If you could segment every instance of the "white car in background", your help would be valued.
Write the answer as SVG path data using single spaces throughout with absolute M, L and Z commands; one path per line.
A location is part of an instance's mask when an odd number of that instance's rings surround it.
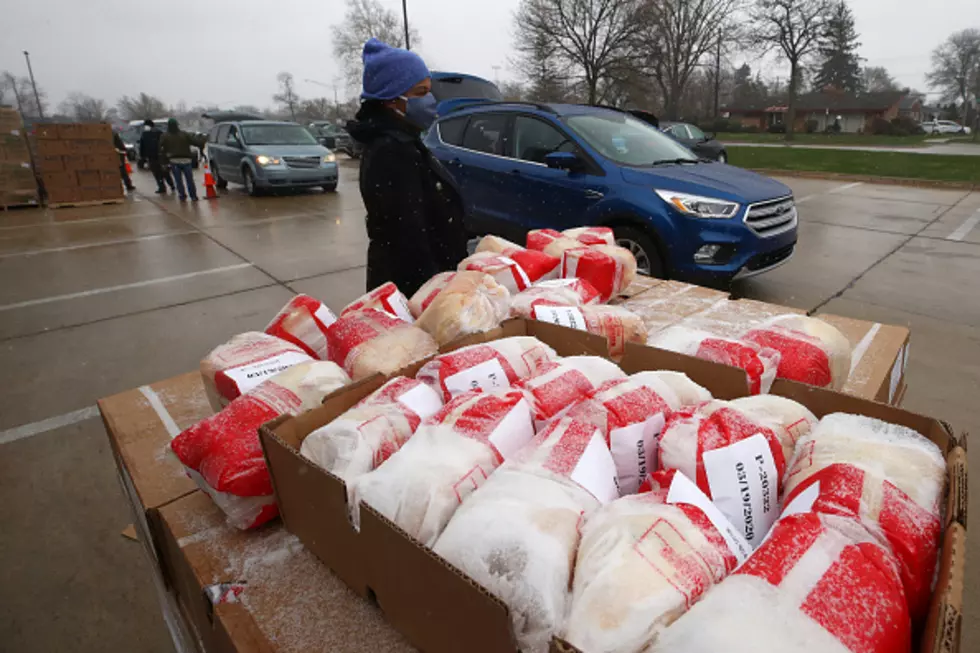
M 921 123 L 921 127 L 926 133 L 939 134 L 971 134 L 971 128 L 965 127 L 955 122 L 946 120 L 933 120 L 935 121 Z

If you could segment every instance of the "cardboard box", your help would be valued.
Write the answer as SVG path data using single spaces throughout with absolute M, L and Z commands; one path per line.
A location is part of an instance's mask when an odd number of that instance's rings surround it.
M 49 203 L 59 204 L 66 203 L 74 203 L 82 201 L 81 187 L 76 186 L 66 186 L 62 187 L 45 188 Z
M 34 126 L 34 137 L 39 140 L 55 140 L 63 138 L 60 134 L 59 129 L 59 125 L 52 123 L 43 123 Z
M 616 297 L 612 298 L 609 303 L 612 304 L 620 304 L 624 301 L 639 294 L 664 282 L 664 280 L 658 278 L 640 274 L 637 275 L 633 282 L 621 293 Z
M 817 314 L 816 317 L 836 327 L 847 337 L 852 347 L 852 359 L 850 375 L 841 392 L 897 406 L 904 397 L 906 383 L 905 374 L 909 357 L 910 331 L 905 327 L 882 324 L 828 314 Z
M 12 206 L 39 205 L 38 198 L 36 189 L 24 189 L 22 190 L 0 190 L 0 206 Z
M 76 154 L 72 154 L 61 157 L 62 159 L 65 170 L 70 171 L 86 170 L 85 165 L 86 163 L 84 155 Z
M 101 186 L 96 185 L 94 186 L 80 186 L 81 201 L 85 202 L 105 200 Z
M 70 141 L 50 139 L 38 139 L 36 142 L 36 151 L 39 156 L 48 157 L 60 157 L 72 154 L 73 152 Z
M 87 138 L 86 134 L 85 125 L 78 123 L 63 123 L 58 125 L 58 138 L 65 140 L 75 140 Z
M 109 172 L 113 172 L 118 179 L 119 175 L 119 156 L 112 153 L 104 154 L 90 154 L 85 156 L 85 161 L 86 169 L 99 171 L 104 173 Z
M 716 303 L 728 300 L 728 293 L 676 281 L 662 281 L 622 302 L 621 305 L 641 317 L 651 336 L 690 315 L 706 310 Z
M 23 122 L 20 113 L 15 109 L 4 107 L 0 107 L 0 132 L 23 129 Z
M 124 194 L 121 180 L 117 179 L 115 183 L 108 183 L 104 181 L 100 187 L 100 191 L 101 199 L 120 199 L 124 197 Z
M 42 174 L 49 172 L 60 172 L 65 171 L 64 161 L 61 155 L 39 155 L 35 159 L 37 167 Z M 53 143 L 58 141 L 43 141 Z
M 103 123 L 81 123 L 77 125 L 77 130 L 79 134 L 79 138 L 85 139 L 100 140 L 104 141 L 112 138 L 112 130 L 110 125 Z
M 96 170 L 86 170 L 77 170 L 75 174 L 77 178 L 77 184 L 82 187 L 93 186 L 99 186 L 101 183 L 101 173 Z
M 748 331 L 761 325 L 769 319 L 782 315 L 792 314 L 805 315 L 807 311 L 748 299 L 718 301 L 704 310 L 687 316 L 675 324 L 677 325 L 704 331 L 723 337 L 738 338 Z
M 46 190 L 50 191 L 56 188 L 69 188 L 78 186 L 76 177 L 74 173 L 62 170 L 49 171 L 45 169 L 41 174 L 41 178 Z
M 293 418 L 280 418 L 259 430 L 285 527 L 362 596 L 376 597 L 387 618 L 412 644 L 429 653 L 517 651 L 506 606 L 471 579 L 441 559 L 369 507 L 361 506 L 361 531 L 356 533 L 348 521 L 345 483 L 303 458 L 298 452 L 302 440 L 315 429 L 324 426 L 383 383 L 384 379 L 370 378 L 334 393 L 318 408 Z M 961 444 L 948 427 L 933 419 L 844 394 L 780 380 L 774 384 L 773 393 L 791 398 L 809 407 L 819 418 L 834 411 L 862 414 L 913 428 L 935 442 L 947 456 L 946 541 L 941 554 L 941 576 L 933 600 L 930 621 L 919 649 L 923 653 L 944 653 L 958 650 L 958 633 L 949 626 L 961 609 L 963 550 L 955 546 L 957 526 L 966 524 L 966 456 Z M 583 334 L 542 323 L 510 321 L 484 339 L 530 333 L 568 353 L 598 353 L 595 341 L 582 338 Z M 673 369 L 660 351 L 633 345 L 626 355 L 624 369 Z M 747 393 L 746 379 L 726 375 L 734 368 L 720 367 L 718 377 L 697 379 L 717 396 L 732 396 Z M 697 360 L 677 355 L 673 362 Z M 556 642 L 556 650 L 575 650 Z M 700 371 L 693 369 L 687 373 L 693 377 Z

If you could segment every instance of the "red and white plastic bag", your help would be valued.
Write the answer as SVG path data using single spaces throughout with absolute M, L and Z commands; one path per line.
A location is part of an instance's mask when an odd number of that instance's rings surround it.
M 640 652 L 648 650 L 662 631 L 696 603 L 710 588 L 723 580 L 751 552 L 747 544 L 695 484 L 678 472 L 669 472 L 670 479 L 661 491 L 623 497 L 603 506 L 585 521 L 577 554 L 570 611 L 562 631 L 562 638 L 582 651 Z M 737 541 L 731 545 L 726 537 Z
M 408 301 L 404 294 L 400 292 L 396 285 L 391 282 L 387 282 L 359 298 L 343 309 L 341 317 L 367 309 L 373 309 L 384 312 L 405 322 L 412 323 L 414 318 L 410 310 Z
M 247 332 L 235 336 L 230 340 L 212 350 L 199 364 L 207 396 L 212 408 L 217 412 L 233 400 L 256 387 L 264 381 L 296 364 L 312 361 L 312 357 L 298 346 L 274 336 L 257 332 Z
M 445 345 L 464 335 L 485 332 L 497 327 L 508 315 L 511 293 L 489 275 L 481 272 L 467 271 L 457 273 L 428 305 L 415 325 L 431 334 L 440 345 Z
M 404 377 L 396 377 L 328 424 L 312 432 L 303 440 L 300 450 L 301 454 L 348 483 L 358 476 L 372 470 L 384 462 L 410 438 L 424 420 L 430 417 L 443 407 L 443 401 L 438 394 L 422 382 Z
M 635 257 L 629 250 L 617 246 L 605 245 L 597 245 L 584 248 L 567 250 L 563 253 L 561 273 L 561 278 L 579 278 L 584 279 L 597 289 L 603 302 L 607 302 L 627 288 L 635 279 L 637 268 Z
M 912 616 L 917 619 L 924 616 L 928 608 L 940 544 L 941 524 L 941 504 L 946 474 L 945 459 L 937 446 L 911 429 L 866 417 L 838 413 L 824 417 L 813 431 L 799 441 L 786 478 L 784 514 L 807 511 L 845 516 L 857 520 L 883 544 L 890 548 L 898 560 Z
M 540 303 L 531 309 L 531 317 L 536 320 L 585 331 L 606 338 L 610 357 L 614 360 L 620 360 L 624 355 L 627 342 L 642 344 L 647 341 L 647 329 L 642 319 L 634 313 L 620 306 L 601 305 L 587 306 L 557 306 Z
M 501 254 L 490 252 L 479 252 L 468 257 L 459 263 L 457 270 L 461 272 L 466 271 L 482 272 L 491 276 L 498 283 L 506 288 L 512 294 L 519 293 L 531 285 L 531 281 L 524 269 L 514 260 Z
M 437 353 L 438 345 L 429 334 L 419 328 L 385 312 L 370 308 L 366 308 L 341 316 L 328 330 L 328 342 L 333 361 L 340 365 L 356 381 L 376 373 L 391 374 L 414 362 L 424 359 Z
M 178 435 L 171 443 L 171 448 L 196 482 L 226 514 L 233 525 L 242 529 L 255 527 L 273 518 L 278 514 L 270 478 L 258 435 L 259 426 L 281 415 L 295 415 L 318 406 L 326 395 L 350 382 L 349 377 L 333 362 L 312 361 L 293 366 L 267 380 L 233 401 L 219 413 L 200 422 Z
M 298 346 L 311 356 L 319 360 L 330 360 L 326 335 L 327 329 L 337 318 L 325 304 L 307 295 L 299 294 L 292 298 L 275 317 L 266 328 L 264 332 Z
M 616 245 L 614 233 L 612 229 L 608 227 L 582 227 L 578 228 L 567 229 L 560 233 L 564 236 L 575 239 L 587 245 Z
M 852 351 L 848 339 L 835 327 L 816 318 L 800 315 L 784 315 L 770 320 L 765 324 L 747 332 L 741 339 L 781 352 L 777 377 L 817 386 L 840 390 L 849 377 Z
M 762 541 L 779 514 L 780 484 L 797 439 L 807 433 L 816 420 L 806 408 L 788 399 L 767 394 L 728 402 L 716 400 L 672 413 L 668 418 L 660 438 L 659 469 L 677 469 L 696 482 L 698 486 L 741 531 L 748 543 L 754 547 Z
M 482 238 L 476 248 L 475 253 L 488 252 L 498 254 L 514 260 L 524 271 L 532 283 L 542 280 L 557 279 L 561 262 L 560 257 L 551 256 L 543 252 L 525 248 L 499 237 L 490 235 Z
M 579 240 L 566 236 L 561 233 L 551 229 L 531 230 L 527 236 L 527 248 L 529 249 L 543 252 L 548 255 L 561 259 L 565 251 L 587 249 L 588 245 Z
M 761 346 L 753 342 L 721 337 L 702 331 L 678 325 L 669 328 L 651 337 L 646 343 L 651 346 L 743 369 L 747 374 L 752 394 L 768 393 L 776 376 L 781 354 L 777 350 Z
M 408 303 L 410 312 L 415 319 L 418 319 L 424 311 L 435 299 L 457 274 L 456 272 L 439 272 L 430 279 L 410 298 Z
M 856 521 L 844 517 L 806 513 L 784 517 L 777 522 L 771 534 L 742 566 L 707 593 L 702 600 L 661 634 L 652 650 L 658 653 L 811 653 L 892 653 L 911 650 L 912 638 L 910 619 L 894 558 Z
M 592 422 L 575 420 L 569 416 L 552 423 L 504 465 L 458 509 L 434 547 L 434 552 L 444 558 L 504 602 L 509 608 L 519 650 L 531 653 L 545 653 L 552 637 L 559 629 L 567 609 L 572 568 L 582 521 L 602 504 L 617 498 L 614 465 L 600 429 Z
M 473 392 L 456 397 L 426 421 L 402 447 L 376 469 L 357 478 L 351 486 L 354 525 L 360 524 L 359 504 L 368 505 L 393 522 L 425 546 L 432 547 L 456 510 L 470 494 L 484 483 L 501 463 L 530 441 L 535 433 L 527 401 L 518 391 L 508 390 L 499 392 Z
M 608 381 L 625 379 L 626 375 L 618 366 L 606 359 L 594 356 L 563 357 L 560 361 L 539 368 L 537 374 L 517 384 L 529 399 L 537 428 L 543 427 L 545 423 L 563 414 L 579 401 L 589 398 L 597 389 Z
M 510 310 L 511 317 L 522 317 L 533 319 L 531 313 L 535 305 L 573 306 L 581 306 L 599 303 L 599 292 L 587 282 L 581 279 L 553 279 L 555 280 L 540 281 L 513 297 Z
M 465 347 L 437 356 L 422 367 L 416 375 L 417 379 L 429 385 L 447 402 L 455 396 L 474 391 L 500 391 L 508 389 L 511 385 L 536 374 L 545 366 L 558 359 L 557 355 L 552 348 L 534 337 L 517 336 Z

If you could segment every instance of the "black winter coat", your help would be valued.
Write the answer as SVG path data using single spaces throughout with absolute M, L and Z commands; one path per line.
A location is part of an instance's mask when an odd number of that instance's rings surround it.
M 410 296 L 431 277 L 441 271 L 454 270 L 467 253 L 467 240 L 462 218 L 462 203 L 439 165 L 421 142 L 419 130 L 379 103 L 370 101 L 363 104 L 354 121 L 348 122 L 348 133 L 364 145 L 360 167 L 360 190 L 367 213 L 366 223 L 369 238 L 367 284 L 369 290 L 389 281 L 394 282 L 403 293 Z
M 156 128 L 151 129 L 143 132 L 140 137 L 139 144 L 139 153 L 141 158 L 148 161 L 157 161 L 160 157 L 159 146 L 159 142 L 162 135 L 162 131 Z

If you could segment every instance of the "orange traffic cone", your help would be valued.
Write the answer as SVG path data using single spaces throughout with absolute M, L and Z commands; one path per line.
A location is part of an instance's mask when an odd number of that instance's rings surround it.
M 128 175 L 132 175 L 133 174 L 133 170 L 131 165 L 128 159 L 125 160 L 126 171 Z
M 215 181 L 209 167 L 208 161 L 205 158 L 204 163 L 204 181 L 206 193 L 205 194 L 206 199 L 217 199 L 218 195 L 216 191 Z

